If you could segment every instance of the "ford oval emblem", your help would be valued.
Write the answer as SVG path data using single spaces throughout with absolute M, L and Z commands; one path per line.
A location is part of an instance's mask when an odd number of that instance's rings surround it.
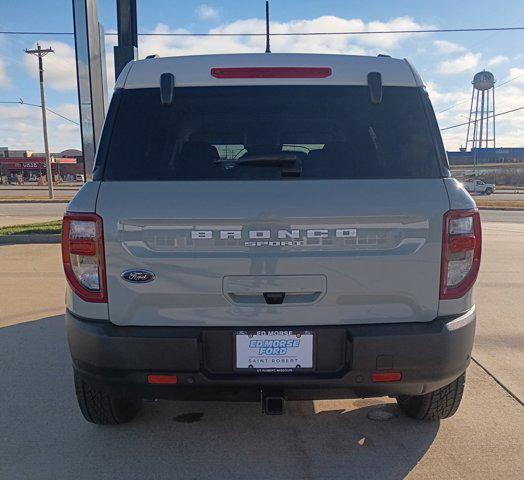
M 125 280 L 129 282 L 136 283 L 145 283 L 153 281 L 155 278 L 155 274 L 149 271 L 145 270 L 127 270 L 120 275 Z

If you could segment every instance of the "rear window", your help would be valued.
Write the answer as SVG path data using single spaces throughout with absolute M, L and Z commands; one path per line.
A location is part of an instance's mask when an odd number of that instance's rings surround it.
M 441 176 L 437 156 L 419 89 L 406 87 L 383 87 L 383 101 L 377 105 L 371 103 L 367 86 L 231 86 L 227 87 L 177 87 L 173 106 L 162 106 L 158 89 L 134 89 L 122 91 L 120 101 L 112 104 L 114 119 L 109 144 L 105 155 L 99 155 L 97 169 L 106 180 L 237 180 L 298 179 L 428 178 Z M 284 165 L 292 165 L 292 175 L 286 175 Z

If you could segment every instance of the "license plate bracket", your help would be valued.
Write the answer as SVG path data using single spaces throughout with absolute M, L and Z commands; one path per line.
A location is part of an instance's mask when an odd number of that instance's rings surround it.
M 267 330 L 234 331 L 234 369 L 239 372 L 254 373 L 295 373 L 311 371 L 314 369 L 314 332 L 306 330 Z

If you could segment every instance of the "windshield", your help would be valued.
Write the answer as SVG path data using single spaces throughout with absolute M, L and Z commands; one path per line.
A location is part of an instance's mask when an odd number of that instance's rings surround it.
M 436 152 L 419 90 L 406 87 L 384 87 L 382 103 L 376 105 L 371 103 L 367 86 L 231 86 L 227 87 L 187 87 L 175 89 L 174 104 L 162 107 L 158 89 L 134 89 L 122 91 L 120 101 L 111 106 L 116 109 L 107 155 L 99 155 L 97 162 L 105 164 L 103 178 L 107 180 L 246 180 L 289 179 L 283 172 L 283 165 L 290 163 L 273 160 L 293 154 L 301 171 L 292 179 L 418 178 L 438 177 L 440 173 Z M 261 161 L 247 161 L 254 157 Z

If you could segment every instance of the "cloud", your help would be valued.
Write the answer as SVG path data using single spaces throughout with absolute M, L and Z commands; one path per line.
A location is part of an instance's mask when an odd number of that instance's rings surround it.
M 201 4 L 196 8 L 196 12 L 200 19 L 205 21 L 208 20 L 218 20 L 219 16 L 219 10 L 206 4 Z
M 418 39 L 424 34 L 372 34 L 367 35 L 285 36 L 271 36 L 271 47 L 273 52 L 287 52 L 374 55 L 397 49 L 416 35 Z M 263 52 L 265 47 L 265 38 L 261 36 L 253 37 L 243 36 L 221 37 L 140 37 L 139 42 L 140 57 L 155 53 L 161 56 L 193 55 L 198 54 Z M 385 22 L 374 21 L 367 23 L 360 19 L 349 19 L 333 16 L 322 16 L 311 20 L 293 20 L 286 22 L 271 22 L 270 29 L 272 33 L 372 31 L 417 29 L 428 28 L 432 26 L 418 23 L 409 17 L 398 17 Z M 253 18 L 239 20 L 210 29 L 209 33 L 265 33 L 265 20 Z M 172 29 L 167 25 L 159 23 L 151 33 L 190 33 L 184 29 Z
M 40 40 L 39 42 L 43 49 L 50 47 L 54 49 L 54 53 L 47 54 L 44 59 L 44 78 L 46 86 L 59 91 L 76 90 L 76 67 L 74 47 L 62 42 L 54 41 Z M 38 62 L 36 56 L 24 54 L 24 64 L 28 72 L 36 79 L 38 79 Z
M 44 151 L 41 117 L 40 109 L 26 105 L 0 105 L 0 144 L 8 146 L 13 149 L 26 149 L 31 151 L 40 152 Z M 81 144 L 79 127 L 67 121 L 48 112 L 47 118 L 50 149 L 53 152 L 59 152 L 68 148 L 78 148 Z M 78 120 L 78 106 L 74 104 L 63 104 L 58 106 L 51 106 L 52 109 L 75 120 Z
M 439 63 L 437 67 L 437 72 L 441 74 L 448 75 L 452 75 L 466 72 L 470 71 L 474 71 L 478 66 L 481 58 L 481 53 L 472 53 L 470 52 L 451 60 L 445 60 Z
M 1 59 L 0 60 L 0 87 L 6 88 L 11 86 L 11 80 L 7 72 L 7 70 L 5 62 Z
M 509 58 L 506 56 L 501 55 L 497 55 L 488 60 L 487 66 L 495 66 L 509 61 Z
M 411 55 L 420 60 L 419 66 L 426 64 L 426 77 L 440 73 L 447 77 L 437 77 L 438 85 L 433 81 L 426 82 L 430 97 L 437 112 L 458 103 L 455 107 L 437 115 L 441 127 L 466 122 L 471 94 L 471 85 L 468 81 L 451 75 L 467 72 L 474 73 L 482 58 L 480 53 L 468 52 L 461 44 L 440 40 L 429 34 L 372 34 L 365 35 L 297 36 L 271 36 L 272 52 L 294 52 L 375 55 L 379 53 L 389 53 L 401 57 Z M 234 36 L 230 37 L 139 37 L 139 53 L 141 58 L 156 53 L 163 57 L 170 56 L 199 54 L 264 52 L 265 37 Z M 298 19 L 285 22 L 271 22 L 271 33 L 317 32 L 321 31 L 342 32 L 351 31 L 414 30 L 434 27 L 416 21 L 410 17 L 398 17 L 383 21 L 366 22 L 361 19 L 327 15 L 311 19 Z M 15 105 L 0 108 L 0 144 L 39 151 L 43 150 L 40 113 L 37 108 Z M 76 87 L 75 59 L 73 47 L 63 42 L 51 42 L 39 41 L 43 47 L 52 46 L 56 52 L 47 56 L 45 60 L 46 87 L 57 90 L 74 92 Z M 512 68 L 496 73 L 499 82 L 521 75 L 518 79 L 496 91 L 498 112 L 524 105 L 524 68 Z M 48 117 L 51 149 L 56 152 L 68 148 L 78 148 L 80 144 L 79 128 L 49 113 Z M 497 143 L 503 146 L 520 145 L 524 136 L 524 111 L 497 117 Z M 214 26 L 209 33 L 265 32 L 265 19 L 249 18 Z M 455 149 L 465 141 L 466 129 L 462 127 L 442 132 L 448 149 Z M 116 36 L 107 36 L 106 43 L 108 85 L 114 85 L 114 70 L 113 47 L 116 43 Z M 79 117 L 76 103 L 62 105 L 50 104 L 51 108 L 75 120 Z M 37 59 L 23 53 L 17 53 L 23 65 L 37 81 Z M 166 24 L 159 24 L 150 32 L 159 33 L 189 33 L 188 29 L 174 29 Z M 0 86 L 2 82 L 1 72 L 8 73 L 14 84 L 15 70 L 7 69 L 4 62 L 0 68 Z M 486 65 L 494 61 L 503 66 L 502 55 L 487 57 Z M 428 52 L 442 55 L 433 66 L 434 57 L 428 57 Z M 518 58 L 512 57 L 512 64 L 519 65 Z
M 432 42 L 436 49 L 437 53 L 442 54 L 449 54 L 453 53 L 462 52 L 466 50 L 466 48 L 456 43 L 444 40 L 436 40 Z
M 514 82 L 518 84 L 524 84 L 524 68 L 519 68 L 513 67 L 515 68 L 510 68 L 508 74 L 508 80 L 511 79 L 515 79 L 511 82 Z
M 435 82 L 429 81 L 426 84 L 426 88 L 431 101 L 436 111 L 445 109 L 453 104 L 469 99 L 471 92 L 471 85 L 466 88 L 443 91 L 440 85 L 437 85 Z

